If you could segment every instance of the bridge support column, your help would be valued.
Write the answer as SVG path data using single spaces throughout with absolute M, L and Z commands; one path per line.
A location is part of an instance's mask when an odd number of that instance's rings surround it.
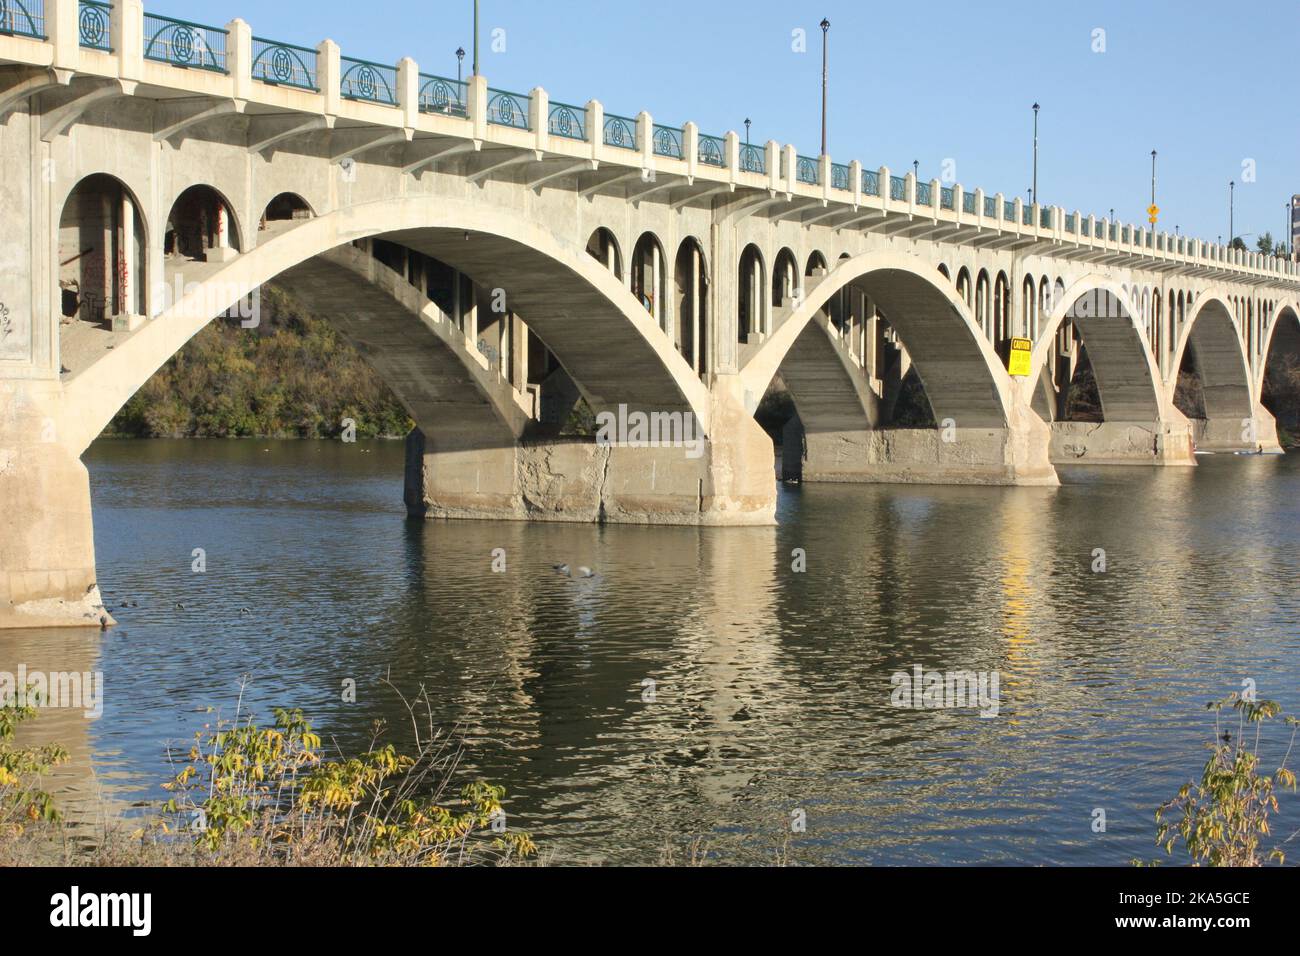
M 883 482 L 935 484 L 1022 485 L 1054 485 L 1059 482 L 1048 456 L 1050 433 L 1047 425 L 1027 408 L 1016 409 L 1007 427 L 979 427 L 899 428 L 823 431 L 805 424 L 802 442 L 801 478 L 806 481 Z M 792 456 L 786 451 L 787 478 Z M 787 442 L 798 437 L 787 434 Z
M 1141 464 L 1186 466 L 1195 464 L 1192 440 L 1192 424 L 1175 409 L 1167 418 L 1153 422 L 1053 422 L 1051 428 L 1051 460 L 1056 464 Z
M 1213 453 L 1258 452 L 1280 454 L 1282 449 L 1277 436 L 1275 417 L 1261 405 L 1255 405 L 1252 416 L 1238 419 L 1217 417 L 1201 420 L 1192 420 L 1191 424 L 1196 450 Z
M 417 429 L 408 437 L 405 500 L 411 517 L 592 522 L 685 525 L 763 525 L 775 522 L 775 477 L 771 441 L 741 407 L 715 403 L 711 425 L 714 436 L 671 446 L 599 443 L 588 439 L 533 441 L 523 440 L 512 446 L 438 448 Z
M 48 403 L 56 399 L 57 384 L 8 382 L 0 385 L 0 528 L 0 629 L 99 625 L 113 622 L 102 603 L 96 579 L 88 470 L 75 455 L 59 442 L 56 420 L 47 413 Z

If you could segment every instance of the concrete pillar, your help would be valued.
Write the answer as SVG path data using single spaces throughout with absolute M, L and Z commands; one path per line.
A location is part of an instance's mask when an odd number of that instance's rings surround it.
M 45 0 L 45 29 L 53 46 L 52 66 L 57 70 L 76 70 L 79 64 L 79 0 Z
M 467 110 L 473 125 L 473 135 L 475 140 L 481 141 L 486 138 L 487 131 L 488 89 L 486 76 L 478 75 L 473 75 L 466 80 L 467 90 Z
M 324 100 L 324 111 L 326 115 L 338 115 L 341 103 L 341 54 L 339 46 L 333 41 L 328 39 L 321 42 L 317 49 L 318 80 Z
M 398 104 L 403 113 L 403 125 L 408 130 L 412 130 L 417 124 L 419 113 L 419 70 L 416 61 L 409 57 L 403 57 L 397 65 L 397 96 Z
M 692 368 L 698 375 L 701 371 L 699 330 L 702 298 L 700 251 L 692 245 L 691 249 L 690 302 L 689 316 L 690 326 L 689 340 L 691 344 Z
M 117 0 L 113 4 L 110 15 L 110 44 L 118 59 L 119 76 L 123 79 L 137 81 L 143 76 L 144 58 L 144 10 L 142 0 Z
M 535 148 L 540 151 L 549 150 L 549 97 L 544 88 L 539 86 L 531 89 L 529 100 L 530 125 L 533 131 L 535 139 Z
M 511 381 L 515 388 L 520 391 L 526 391 L 528 382 L 528 331 L 526 325 L 518 316 L 510 313 Z
M 227 60 L 234 87 L 234 95 L 237 100 L 248 100 L 252 91 L 252 31 L 250 25 L 241 19 L 236 18 L 227 24 L 228 42 L 228 53 Z

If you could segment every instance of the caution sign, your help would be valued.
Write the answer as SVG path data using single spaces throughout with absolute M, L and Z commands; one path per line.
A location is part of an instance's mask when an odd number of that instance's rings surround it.
M 1031 373 L 1031 360 L 1032 344 L 1031 340 L 1023 338 L 1012 338 L 1008 361 L 1008 370 L 1010 375 L 1028 377 Z
M 1149 221 L 1153 225 L 1157 223 L 1158 218 L 1160 211 L 1159 207 L 1154 204 L 1152 204 L 1147 210 Z

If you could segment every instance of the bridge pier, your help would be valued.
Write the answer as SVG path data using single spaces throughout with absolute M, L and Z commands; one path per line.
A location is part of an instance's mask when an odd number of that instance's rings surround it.
M 70 626 L 100 626 L 102 620 L 113 621 L 103 606 L 96 580 L 88 471 L 76 455 L 58 441 L 58 428 L 49 407 L 57 399 L 58 383 L 10 381 L 0 385 L 0 503 L 0 629 Z
M 1193 420 L 1191 424 L 1196 450 L 1213 453 L 1258 452 L 1275 454 L 1283 452 L 1277 435 L 1276 418 L 1261 405 L 1255 405 L 1252 416 L 1243 418 L 1219 417 Z
M 933 484 L 1023 485 L 1055 485 L 1059 482 L 1048 456 L 1049 432 L 1047 425 L 1027 409 L 1012 415 L 1013 423 L 1006 427 L 979 427 L 899 428 L 848 430 L 820 430 L 814 424 L 788 429 L 785 441 L 797 443 L 795 449 L 786 448 L 784 473 L 789 478 L 794 465 L 803 481 L 882 482 Z
M 1187 466 L 1195 464 L 1192 442 L 1192 424 L 1176 410 L 1173 416 L 1162 421 L 1148 422 L 1123 422 L 1111 421 L 1095 422 L 1058 421 L 1051 424 L 1051 459 L 1054 464 L 1141 464 Z
M 608 444 L 581 438 L 538 441 L 522 440 L 515 444 L 477 447 L 439 447 L 417 429 L 407 438 L 405 499 L 410 517 L 690 525 L 770 525 L 775 523 L 775 479 L 770 440 L 753 419 L 729 403 L 714 402 L 711 436 L 681 445 Z

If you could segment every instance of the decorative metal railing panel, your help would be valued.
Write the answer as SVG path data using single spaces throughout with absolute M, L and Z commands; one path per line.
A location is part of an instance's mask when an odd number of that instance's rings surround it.
M 627 149 L 636 149 L 636 121 L 630 118 L 606 113 L 604 119 L 603 144 L 613 147 Z
M 1051 207 L 1040 208 L 1040 228 L 1053 228 L 1053 211 Z
M 44 0 L 0 0 L 0 34 L 23 36 L 42 40 L 46 39 L 45 28 Z
M 1074 214 L 1070 214 L 1065 217 L 1064 226 L 1064 230 L 1069 233 L 1076 233 L 1076 219 Z
M 963 213 L 973 215 L 977 214 L 977 195 L 973 192 L 963 192 L 962 199 L 962 207 Z
M 890 176 L 890 199 L 896 201 L 905 201 L 907 197 L 906 181 L 904 177 Z
M 488 88 L 487 123 L 524 130 L 530 130 L 529 113 L 529 98 L 524 95 Z
M 953 188 L 947 187 L 941 187 L 940 194 L 940 204 L 942 209 L 954 210 L 955 198 Z
M 916 204 L 919 205 L 929 206 L 933 205 L 932 186 L 928 183 L 916 182 Z
M 1015 221 L 1014 206 L 1014 201 L 1010 200 L 1004 200 L 1003 217 L 1004 220 L 1013 222 Z
M 848 191 L 851 187 L 850 180 L 850 169 L 848 165 L 840 164 L 832 164 L 831 169 L 831 185 L 832 189 Z
M 654 154 L 672 158 L 681 159 L 685 158 L 682 139 L 682 130 L 675 128 L 655 124 L 652 138 Z
M 105 52 L 111 52 L 111 3 L 94 0 L 80 0 L 79 7 L 78 30 L 80 46 Z M 0 0 L 1 5 L 5 0 Z
M 1112 222 L 1108 227 L 1108 240 L 1114 242 L 1117 237 L 1117 226 Z
M 227 32 L 223 29 L 146 13 L 144 17 L 144 58 L 180 67 L 201 69 L 225 73 L 227 69 Z
M 467 117 L 467 87 L 463 82 L 434 75 L 420 73 L 419 78 L 420 85 L 417 99 L 420 113 L 437 113 L 460 117 Z
M 1032 226 L 1033 222 L 1033 217 L 1032 206 L 1022 206 L 1022 225 Z
M 549 133 L 559 137 L 583 141 L 587 139 L 586 120 L 586 112 L 584 108 L 562 103 L 552 102 L 549 107 L 548 124 Z
M 766 153 L 765 147 L 749 144 L 745 144 L 740 147 L 740 167 L 742 171 L 760 174 L 767 174 Z
M 348 57 L 341 57 L 340 95 L 346 99 L 372 102 L 390 105 L 398 105 L 397 92 L 398 84 L 396 67 Z
M 291 87 L 316 92 L 318 88 L 317 50 L 257 37 L 252 38 L 252 77 L 268 84 Z
M 699 163 L 720 168 L 726 166 L 725 145 L 725 140 L 716 136 L 700 134 L 698 138 L 697 156 Z
M 1121 238 L 1121 242 L 1128 245 L 1131 241 L 1131 232 L 1130 227 L 1126 226 L 1122 228 Z
M 796 156 L 796 178 L 798 182 L 813 185 L 820 185 L 820 161 L 814 158 L 803 156 Z
M 880 189 L 879 172 L 871 170 L 862 170 L 862 192 L 867 195 L 880 196 Z
M 997 219 L 996 197 L 992 196 L 985 196 L 983 214 L 985 218 Z

